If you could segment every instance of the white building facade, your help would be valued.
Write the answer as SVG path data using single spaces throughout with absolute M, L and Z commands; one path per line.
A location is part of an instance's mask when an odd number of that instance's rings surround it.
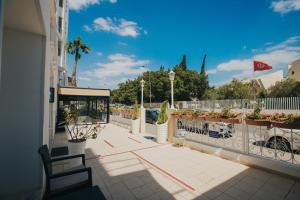
M 300 82 L 300 59 L 299 59 L 295 61 L 290 65 L 288 67 L 288 77 L 297 81 Z
M 45 143 L 51 146 L 55 128 L 57 90 L 59 85 L 65 85 L 67 73 L 65 48 L 64 47 L 67 40 L 68 28 L 68 5 L 67 0 L 0 0 L 0 112 L 0 132 L 1 136 L 0 145 L 1 168 L 0 173 L 0 199 L 40 199 L 44 184 L 44 173 L 42 163 L 38 153 L 38 148 Z M 55 95 L 50 95 L 50 91 Z

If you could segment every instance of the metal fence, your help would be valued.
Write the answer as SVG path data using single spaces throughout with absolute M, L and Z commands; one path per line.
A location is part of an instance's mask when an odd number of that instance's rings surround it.
M 196 119 L 177 119 L 176 126 L 176 133 L 175 137 L 179 138 L 183 138 L 188 141 L 193 141 L 214 146 L 218 148 L 222 148 L 245 154 L 258 156 L 289 163 L 300 166 L 300 130 L 295 130 L 257 126 L 247 125 L 245 123 L 237 124 L 229 124 L 221 122 L 209 122 Z
M 236 99 L 218 100 L 214 100 L 192 101 L 186 101 L 176 102 L 177 108 L 182 109 L 200 109 L 207 110 L 221 109 L 225 107 L 227 107 L 233 109 L 252 109 L 258 104 L 265 110 L 286 110 L 299 111 L 300 109 L 300 97 L 283 97 L 281 98 L 259 98 L 254 100 L 244 99 Z

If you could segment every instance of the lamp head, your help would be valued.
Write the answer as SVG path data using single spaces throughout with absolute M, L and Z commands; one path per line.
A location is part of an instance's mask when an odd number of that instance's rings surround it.
M 174 81 L 175 77 L 175 73 L 172 69 L 169 73 L 169 79 L 172 81 Z
M 145 81 L 143 79 L 140 81 L 141 87 L 144 87 Z

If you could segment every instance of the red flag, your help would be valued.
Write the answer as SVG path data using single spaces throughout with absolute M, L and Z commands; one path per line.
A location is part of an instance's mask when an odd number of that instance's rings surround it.
M 270 70 L 272 69 L 272 66 L 270 66 L 267 64 L 263 62 L 258 61 L 254 61 L 254 71 L 257 71 Z

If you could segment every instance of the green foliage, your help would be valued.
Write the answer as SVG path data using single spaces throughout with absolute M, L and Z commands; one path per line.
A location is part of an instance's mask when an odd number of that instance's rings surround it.
M 203 99 L 203 98 L 208 90 L 209 88 L 209 86 L 208 75 L 206 74 L 205 67 L 206 54 L 203 59 L 202 66 L 201 65 L 201 70 L 199 78 L 198 89 L 198 93 L 197 95 L 198 99 Z
M 263 119 L 267 118 L 263 115 L 261 113 L 262 110 L 260 104 L 256 104 L 255 108 L 254 109 L 253 114 L 252 112 L 249 116 L 248 114 L 247 117 L 249 119 L 256 120 Z
M 84 121 L 79 123 L 78 116 L 79 118 L 79 112 L 73 104 L 69 108 L 65 108 L 64 111 L 65 122 L 66 124 L 65 128 L 67 129 L 71 139 L 71 141 L 77 143 L 85 141 L 90 138 L 92 139 L 96 139 L 98 134 L 100 130 L 100 124 L 95 124 L 85 123 Z
M 79 37 L 78 37 L 72 41 L 68 42 L 66 45 L 66 46 L 67 53 L 74 55 L 75 55 L 75 60 L 78 61 L 81 57 L 81 52 L 85 53 L 85 54 L 89 53 L 90 49 L 87 45 L 83 43 L 81 38 Z
M 151 81 L 151 102 L 162 102 L 166 100 L 170 100 L 170 89 L 171 91 L 170 84 L 169 76 L 168 74 L 170 70 L 164 68 L 162 65 L 159 70 L 155 71 L 148 71 L 143 73 L 143 75 L 132 80 L 127 80 L 126 82 L 119 84 L 119 88 L 112 91 L 112 102 L 116 103 L 120 103 L 128 105 L 132 105 L 136 98 L 140 100 L 141 93 L 140 84 L 140 80 L 143 79 L 145 80 L 144 94 L 144 102 L 150 102 L 150 81 Z M 172 70 L 176 73 L 174 83 L 174 100 L 177 101 L 191 100 L 194 98 L 201 98 L 205 92 L 208 88 L 208 80 L 207 76 L 205 72 L 201 74 L 194 70 L 189 70 L 187 66 L 186 60 L 186 56 L 184 56 L 180 64 L 175 66 Z M 149 75 L 151 77 L 149 82 Z
M 135 120 L 139 118 L 139 109 L 137 100 L 135 100 L 134 109 L 132 117 L 133 120 Z
M 221 86 L 217 88 L 211 88 L 206 91 L 203 97 L 203 99 L 214 99 L 212 100 L 219 99 L 254 99 L 258 97 L 264 97 L 266 92 L 266 91 L 257 84 L 258 83 L 254 81 L 248 82 L 244 82 L 237 79 L 234 79 L 229 83 Z
M 167 108 L 168 103 L 169 102 L 165 101 L 161 104 L 160 109 L 160 114 L 157 121 L 157 124 L 162 124 L 166 123 L 168 119 Z
M 64 110 L 64 114 L 65 122 L 66 124 L 77 123 L 78 119 L 79 113 L 75 106 L 73 105 L 72 104 L 69 108 L 65 108 Z
M 85 44 L 82 41 L 80 37 L 77 37 L 76 39 L 67 43 L 65 47 L 68 54 L 74 55 L 74 62 L 72 66 L 72 78 L 71 85 L 75 87 L 77 86 L 76 76 L 77 72 L 77 65 L 78 61 L 81 57 L 81 52 L 85 54 L 89 53 L 90 52 L 90 48 Z
M 187 68 L 186 55 L 183 55 L 181 63 L 180 62 L 179 67 L 183 70 L 187 70 L 188 66 Z
M 269 88 L 268 92 L 268 96 L 271 97 L 295 97 L 300 96 L 300 82 L 298 82 L 292 79 L 288 78 L 284 80 L 276 83 L 275 85 Z

